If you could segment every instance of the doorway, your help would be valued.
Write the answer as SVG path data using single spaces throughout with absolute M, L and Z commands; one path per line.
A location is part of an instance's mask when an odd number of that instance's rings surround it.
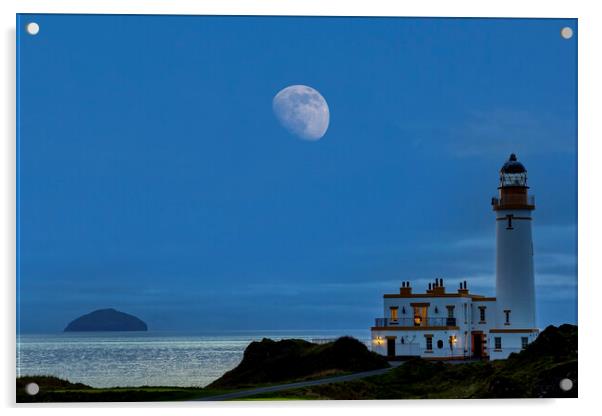
M 484 345 L 483 342 L 483 333 L 473 333 L 472 336 L 472 353 L 473 357 L 478 358 L 482 358 L 483 356 L 483 349 Z
M 394 357 L 395 355 L 395 338 L 387 338 L 387 356 L 390 357 Z

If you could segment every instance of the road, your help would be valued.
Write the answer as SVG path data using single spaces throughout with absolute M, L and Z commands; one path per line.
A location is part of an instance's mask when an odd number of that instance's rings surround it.
M 401 363 L 390 363 L 393 365 L 387 368 L 339 376 L 314 380 L 305 381 L 271 386 L 255 388 L 246 390 L 237 391 L 220 395 L 203 397 L 198 399 L 194 399 L 194 401 L 219 401 L 236 399 L 266 393 L 271 393 L 291 389 L 347 381 L 383 374 L 389 371 Z

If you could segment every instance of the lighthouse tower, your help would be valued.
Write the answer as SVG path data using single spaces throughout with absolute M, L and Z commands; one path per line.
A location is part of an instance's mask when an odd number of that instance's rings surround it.
M 528 194 L 527 177 L 527 172 L 523 164 L 518 161 L 515 154 L 511 154 L 508 161 L 502 166 L 499 176 L 499 196 L 492 199 L 492 204 L 496 219 L 496 327 L 500 333 L 510 334 L 531 331 L 535 328 L 535 293 L 533 259 L 532 226 L 532 218 L 531 213 L 535 209 L 534 198 Z

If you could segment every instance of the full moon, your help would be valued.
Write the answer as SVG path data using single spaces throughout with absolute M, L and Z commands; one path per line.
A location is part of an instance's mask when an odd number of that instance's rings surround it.
M 316 90 L 308 86 L 302 85 L 291 85 L 279 91 L 273 99 L 273 110 L 278 120 L 284 128 L 301 139 L 311 141 L 316 141 L 322 138 L 325 134 L 329 125 L 329 108 L 327 103 L 323 96 Z

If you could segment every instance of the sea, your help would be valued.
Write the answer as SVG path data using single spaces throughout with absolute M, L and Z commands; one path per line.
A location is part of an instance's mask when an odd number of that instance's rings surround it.
M 223 333 L 135 332 L 73 332 L 49 334 L 21 334 L 17 336 L 17 376 L 32 375 L 50 375 L 96 387 L 172 386 L 189 387 L 204 387 L 238 365 L 242 359 L 245 348 L 253 341 L 259 341 L 264 338 L 276 340 L 294 338 L 323 343 L 348 334 L 369 345 L 369 331 L 365 329 L 351 330 L 259 331 L 243 331 Z

